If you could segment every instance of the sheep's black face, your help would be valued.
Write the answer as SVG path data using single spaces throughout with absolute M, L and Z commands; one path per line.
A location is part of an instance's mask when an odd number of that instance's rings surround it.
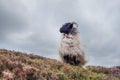
M 60 28 L 60 32 L 65 34 L 74 33 L 77 31 L 76 27 L 72 26 L 77 23 L 72 23 L 68 22 L 70 23 L 66 23 Z
M 62 33 L 69 34 L 71 32 L 73 25 L 72 23 L 65 23 L 60 29 L 61 34 Z

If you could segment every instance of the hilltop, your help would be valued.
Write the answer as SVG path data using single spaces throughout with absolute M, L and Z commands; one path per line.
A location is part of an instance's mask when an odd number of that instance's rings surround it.
M 86 69 L 82 68 L 78 66 L 74 66 L 64 63 L 61 62 L 56 60 L 43 57 L 31 54 L 22 53 L 22 52 L 13 51 L 2 49 L 0 49 L 0 80 L 120 80 L 120 67 L 107 68 L 100 66 L 87 66 Z

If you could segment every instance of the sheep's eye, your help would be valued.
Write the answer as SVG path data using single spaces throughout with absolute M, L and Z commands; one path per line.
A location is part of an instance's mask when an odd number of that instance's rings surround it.
M 73 32 L 70 32 L 70 34 L 73 34 Z

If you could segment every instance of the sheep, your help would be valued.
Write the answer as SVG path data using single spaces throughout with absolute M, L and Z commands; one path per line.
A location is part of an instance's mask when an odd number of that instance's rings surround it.
M 84 52 L 81 48 L 81 44 L 79 38 L 77 28 L 78 30 L 78 24 L 75 22 L 67 22 L 69 23 L 65 23 L 60 29 L 60 33 L 62 33 L 62 36 L 59 49 L 59 54 L 63 62 L 76 66 L 82 66 L 86 64 L 87 62 L 86 57 Z

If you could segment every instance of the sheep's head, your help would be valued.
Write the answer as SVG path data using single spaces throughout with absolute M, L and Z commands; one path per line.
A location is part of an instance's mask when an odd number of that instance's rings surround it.
M 77 33 L 77 30 L 78 26 L 76 22 L 67 22 L 69 23 L 65 23 L 60 29 L 60 32 L 66 34 L 72 34 Z

